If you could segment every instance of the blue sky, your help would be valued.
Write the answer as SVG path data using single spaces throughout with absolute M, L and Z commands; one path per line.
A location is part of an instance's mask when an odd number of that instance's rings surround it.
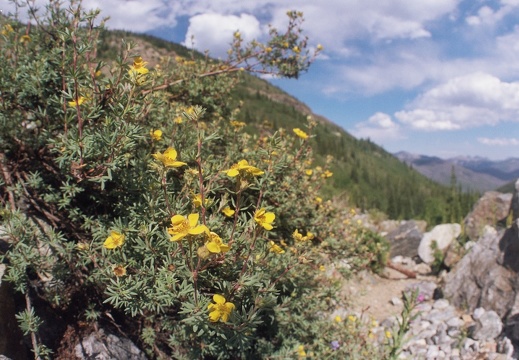
M 497 160 L 519 156 L 519 0 L 320 0 L 145 0 L 83 0 L 84 6 L 101 8 L 103 14 L 111 17 L 107 27 L 148 33 L 191 46 L 192 35 L 198 50 L 208 50 L 214 57 L 224 57 L 234 31 L 239 29 L 245 40 L 264 39 L 270 23 L 281 30 L 286 22 L 285 11 L 293 9 L 304 12 L 305 22 L 303 26 L 312 46 L 324 45 L 323 54 L 299 80 L 270 80 L 309 106 L 314 112 L 324 116 L 359 138 L 369 138 L 391 152 L 404 151 L 441 157 L 466 156 L 482 156 Z M 10 10 L 6 0 L 2 0 L 3 11 Z

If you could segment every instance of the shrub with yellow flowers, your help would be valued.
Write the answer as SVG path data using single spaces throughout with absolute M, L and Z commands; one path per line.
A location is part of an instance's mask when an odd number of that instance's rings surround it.
M 330 202 L 317 201 L 321 185 L 334 174 L 329 169 L 312 168 L 311 138 L 314 120 L 290 131 L 262 129 L 257 137 L 245 133 L 226 97 L 245 71 L 298 77 L 314 59 L 301 32 L 302 13 L 289 11 L 287 32 L 281 33 L 271 27 L 268 41 L 244 44 L 239 32 L 235 34 L 228 60 L 216 61 L 204 56 L 165 58 L 154 66 L 128 42 L 114 62 L 99 59 L 97 49 L 104 24 L 97 21 L 99 11 L 84 12 L 79 1 L 72 1 L 67 9 L 60 2 L 50 1 L 42 15 L 28 4 L 34 25 L 29 27 L 10 18 L 2 18 L 0 44 L 0 95 L 0 165 L 1 233 L 8 245 L 2 260 L 8 265 L 4 279 L 25 297 L 24 308 L 17 317 L 37 357 L 50 357 L 51 352 L 60 353 L 59 339 L 46 342 L 39 334 L 45 331 L 34 299 L 75 321 L 118 328 L 145 350 L 150 357 L 183 359 L 206 358 L 250 358 L 317 353 L 327 347 L 320 325 L 329 321 L 324 314 L 334 306 L 330 299 L 336 297 L 336 284 L 329 282 L 321 289 L 323 264 L 335 253 L 349 257 L 356 241 L 336 216 L 339 212 Z M 370 263 L 358 261 L 359 268 Z

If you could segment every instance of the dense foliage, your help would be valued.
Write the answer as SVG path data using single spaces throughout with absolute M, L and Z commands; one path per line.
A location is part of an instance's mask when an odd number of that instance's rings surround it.
M 46 307 L 85 333 L 101 326 L 126 334 L 153 358 L 270 358 L 319 357 L 382 358 L 388 351 L 371 343 L 366 329 L 356 320 L 330 319 L 330 313 L 339 303 L 339 280 L 325 275 L 337 258 L 348 264 L 342 270 L 344 276 L 360 268 L 377 268 L 386 261 L 387 245 L 380 237 L 349 220 L 355 213 L 323 200 L 319 190 L 334 178 L 333 158 L 322 158 L 316 164 L 310 143 L 321 127 L 312 119 L 278 132 L 266 125 L 249 134 L 243 131 L 244 123 L 239 120 L 240 109 L 232 107 L 228 96 L 246 70 L 296 79 L 314 60 L 300 31 L 302 14 L 290 11 L 286 33 L 272 28 L 268 42 L 244 44 L 239 32 L 235 33 L 228 60 L 219 62 L 206 57 L 165 57 L 153 68 L 131 43 L 125 43 L 113 61 L 100 61 L 97 46 L 104 33 L 97 22 L 98 12 L 83 12 L 80 2 L 72 1 L 66 9 L 53 0 L 41 14 L 29 6 L 33 26 L 21 25 L 15 14 L 3 22 L 0 38 L 0 146 L 2 221 L 1 236 L 8 247 L 1 259 L 8 266 L 4 278 L 26 299 L 17 317 L 36 358 L 52 357 L 52 351 L 60 355 L 68 341 L 49 338 L 41 311 Z

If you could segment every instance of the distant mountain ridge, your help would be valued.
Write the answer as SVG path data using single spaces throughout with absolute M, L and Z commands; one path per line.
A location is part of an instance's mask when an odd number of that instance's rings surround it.
M 515 181 L 519 176 L 519 158 L 511 158 L 504 160 L 495 161 L 480 157 L 462 157 L 462 156 L 446 159 L 442 159 L 438 157 L 414 154 L 402 151 L 394 154 L 399 160 L 414 168 L 414 169 L 432 180 L 444 185 L 450 185 L 453 169 L 457 181 L 464 190 L 471 190 L 484 191 L 495 190 L 512 181 Z

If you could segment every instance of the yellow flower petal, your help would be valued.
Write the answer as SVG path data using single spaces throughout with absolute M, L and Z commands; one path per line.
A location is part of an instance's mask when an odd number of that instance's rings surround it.
M 190 227 L 195 227 L 197 224 L 199 219 L 199 215 L 198 213 L 194 213 L 189 215 L 188 214 L 188 218 Z
M 221 251 L 220 247 L 219 245 L 213 242 L 210 242 L 206 244 L 207 249 L 211 252 L 214 253 L 220 253 Z
M 222 295 L 216 294 L 213 297 L 213 301 L 217 304 L 225 304 L 226 300 Z
M 178 215 L 174 215 L 171 219 L 172 224 L 175 225 L 181 224 L 181 223 L 185 221 L 185 217 L 177 214 Z
M 227 171 L 227 175 L 230 177 L 237 177 L 235 176 L 239 175 L 239 171 L 236 169 L 231 169 Z

